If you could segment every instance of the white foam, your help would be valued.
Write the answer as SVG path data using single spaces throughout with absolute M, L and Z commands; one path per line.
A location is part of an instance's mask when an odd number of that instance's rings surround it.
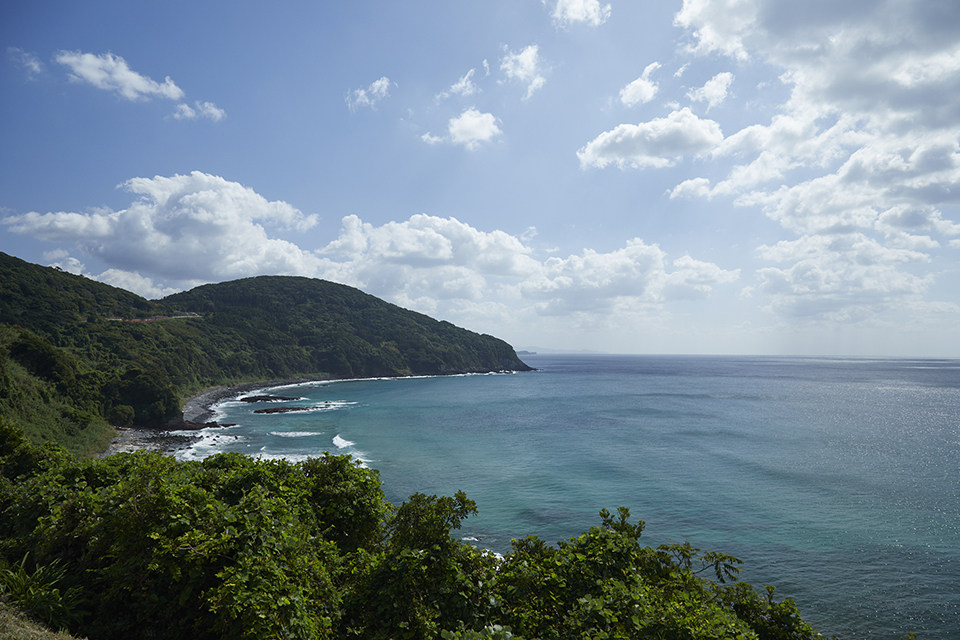
M 174 452 L 174 456 L 180 460 L 201 460 L 222 451 L 222 445 L 226 443 L 235 444 L 246 440 L 246 438 L 228 433 L 229 427 L 213 427 L 195 431 L 189 430 L 170 431 L 171 435 L 184 435 L 197 437 L 200 439 L 187 447 Z
M 317 436 L 324 435 L 320 432 L 300 431 L 282 432 L 272 431 L 268 433 L 268 435 L 287 438 L 296 438 Z
M 357 443 L 344 439 L 338 434 L 333 438 L 332 442 L 336 447 L 341 449 L 353 446 Z
M 290 413 L 307 413 L 329 411 L 341 409 L 347 406 L 357 404 L 356 402 L 338 401 L 324 401 L 316 405 L 307 407 L 297 408 L 297 411 L 287 412 Z

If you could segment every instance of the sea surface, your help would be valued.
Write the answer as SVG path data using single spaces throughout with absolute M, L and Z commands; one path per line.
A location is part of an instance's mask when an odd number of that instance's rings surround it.
M 551 543 L 571 537 L 600 522 L 598 511 L 625 506 L 647 525 L 642 540 L 650 545 L 688 541 L 698 548 L 731 553 L 744 561 L 741 578 L 759 587 L 775 584 L 778 597 L 793 597 L 807 620 L 825 635 L 846 638 L 899 638 L 911 630 L 930 640 L 960 638 L 960 360 L 862 359 L 692 356 L 531 356 L 523 359 L 538 371 L 525 373 L 327 382 L 267 390 L 299 399 L 270 405 L 226 401 L 218 406 L 218 420 L 238 426 L 203 431 L 203 440 L 178 455 L 191 460 L 227 450 L 297 461 L 326 451 L 351 454 L 379 471 L 389 500 L 398 503 L 414 492 L 449 496 L 461 489 L 478 504 L 479 515 L 468 519 L 457 534 L 480 546 L 507 554 L 511 539 L 534 534 Z M 267 407 L 309 407 L 309 411 L 263 415 L 252 411 Z

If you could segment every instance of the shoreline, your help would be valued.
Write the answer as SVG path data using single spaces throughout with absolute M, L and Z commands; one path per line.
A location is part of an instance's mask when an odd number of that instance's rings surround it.
M 173 455 L 198 441 L 200 436 L 183 434 L 183 431 L 198 431 L 209 425 L 216 415 L 212 408 L 219 402 L 256 390 L 273 387 L 331 380 L 326 377 L 313 377 L 309 378 L 281 379 L 211 387 L 187 399 L 183 405 L 181 422 L 159 429 L 154 429 L 135 427 L 116 427 L 117 435 L 106 449 L 95 457 L 104 458 L 117 453 L 128 453 L 140 450 L 160 452 L 166 455 Z
M 183 434 L 184 431 L 198 431 L 208 426 L 218 426 L 213 420 L 217 414 L 211 408 L 221 401 L 259 390 L 317 382 L 337 382 L 349 380 L 373 380 L 459 375 L 470 375 L 462 373 L 448 373 L 423 376 L 417 375 L 362 378 L 340 378 L 321 376 L 278 379 L 210 387 L 184 401 L 180 422 L 158 429 L 135 427 L 116 427 L 117 435 L 106 449 L 95 457 L 104 458 L 116 453 L 133 452 L 139 450 L 154 451 L 169 455 L 173 455 L 200 440 L 200 436 Z M 517 371 L 509 370 L 504 372 L 517 373 Z

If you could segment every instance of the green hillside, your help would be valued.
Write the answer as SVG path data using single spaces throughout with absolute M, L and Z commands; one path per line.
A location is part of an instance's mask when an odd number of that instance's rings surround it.
M 315 279 L 296 277 L 260 277 L 204 286 L 155 301 L 82 277 L 40 266 L 0 253 L 0 412 L 24 427 L 34 442 L 58 441 L 77 453 L 103 447 L 112 432 L 105 424 L 160 426 L 178 418 L 181 400 L 202 388 L 222 384 L 308 377 L 367 377 L 444 374 L 529 369 L 507 343 L 392 305 L 351 287 Z

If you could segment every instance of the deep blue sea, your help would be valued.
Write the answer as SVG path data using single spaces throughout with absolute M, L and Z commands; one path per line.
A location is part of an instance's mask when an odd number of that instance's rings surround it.
M 556 543 L 599 523 L 598 510 L 625 506 L 647 525 L 643 538 L 648 545 L 688 541 L 698 548 L 732 553 L 744 561 L 741 578 L 758 586 L 776 584 L 778 596 L 794 598 L 806 619 L 824 634 L 849 638 L 899 638 L 911 630 L 930 640 L 960 638 L 960 360 L 863 359 L 692 356 L 533 356 L 523 359 L 539 371 L 525 373 L 332 382 L 270 389 L 272 393 L 300 398 L 280 406 L 312 407 L 311 411 L 266 415 L 252 413 L 263 406 L 230 401 L 220 404 L 218 419 L 238 426 L 204 431 L 204 440 L 179 456 L 193 459 L 224 451 L 298 460 L 326 451 L 352 454 L 379 471 L 389 500 L 399 503 L 412 492 L 451 495 L 462 488 L 478 505 L 479 515 L 466 521 L 459 535 L 500 553 L 509 551 L 510 539 L 532 534 Z

